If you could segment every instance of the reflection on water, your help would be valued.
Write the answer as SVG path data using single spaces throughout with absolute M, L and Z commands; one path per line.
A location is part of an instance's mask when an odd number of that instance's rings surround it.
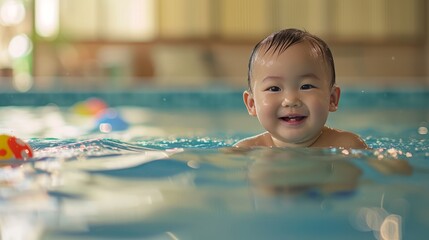
M 352 163 L 348 161 L 344 161 L 344 156 L 331 154 L 327 155 L 304 155 L 300 152 L 288 151 L 264 150 L 256 159 L 249 168 L 249 180 L 256 188 L 274 194 L 297 194 L 301 193 L 314 194 L 341 194 L 345 195 L 353 193 L 355 189 L 362 171 Z
M 18 167 L 0 167 L 0 228 L 2 239 L 282 239 L 419 239 L 429 226 L 428 210 L 425 206 L 429 199 L 428 180 L 429 166 L 412 163 L 420 160 L 424 153 L 414 151 L 412 159 L 406 157 L 406 153 L 376 150 L 372 151 L 345 151 L 341 149 L 286 149 L 266 148 L 246 149 L 226 148 L 150 150 L 138 142 L 122 142 L 118 140 L 96 138 L 79 141 L 43 139 L 33 139 L 29 142 L 35 147 L 36 158 Z M 219 144 L 214 139 L 213 146 Z

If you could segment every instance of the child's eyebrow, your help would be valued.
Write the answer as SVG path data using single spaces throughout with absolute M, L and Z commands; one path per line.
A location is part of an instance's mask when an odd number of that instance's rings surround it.
M 303 79 L 309 79 L 309 78 L 313 79 L 320 80 L 320 77 L 313 73 L 305 73 L 297 76 L 296 79 L 302 80 Z M 284 78 L 285 77 L 274 75 L 268 75 L 262 79 L 262 82 L 272 80 L 283 80 Z
M 284 78 L 280 76 L 270 75 L 265 77 L 261 80 L 263 81 L 274 80 L 281 80 Z

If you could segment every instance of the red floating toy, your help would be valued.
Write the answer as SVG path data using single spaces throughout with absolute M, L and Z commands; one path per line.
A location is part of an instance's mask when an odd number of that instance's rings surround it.
M 33 151 L 31 147 L 26 143 L 20 139 L 13 136 L 8 135 L 0 134 L 0 160 L 11 160 L 15 159 L 22 160 L 27 160 L 33 157 Z

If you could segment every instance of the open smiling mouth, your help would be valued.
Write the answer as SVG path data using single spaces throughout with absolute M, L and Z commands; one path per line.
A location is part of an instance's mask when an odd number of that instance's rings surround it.
M 280 119 L 290 124 L 297 124 L 302 122 L 308 117 L 306 116 L 288 116 L 284 117 L 281 117 Z

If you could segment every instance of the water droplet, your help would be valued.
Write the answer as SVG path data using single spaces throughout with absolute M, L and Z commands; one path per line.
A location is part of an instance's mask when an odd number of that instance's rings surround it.
M 426 135 L 428 133 L 428 129 L 425 127 L 419 127 L 418 129 L 418 133 L 422 135 Z

